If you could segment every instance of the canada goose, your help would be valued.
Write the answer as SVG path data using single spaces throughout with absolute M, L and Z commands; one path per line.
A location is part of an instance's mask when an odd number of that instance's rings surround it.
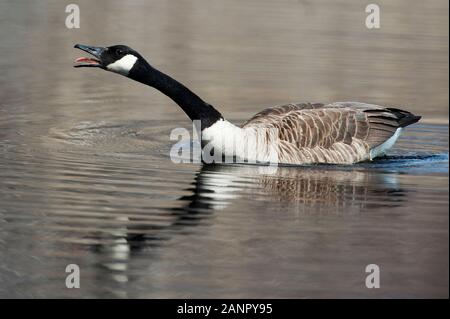
M 285 164 L 312 164 L 316 163 L 351 164 L 372 159 L 384 155 L 386 151 L 394 145 L 403 128 L 418 121 L 421 117 L 400 109 L 356 102 L 338 102 L 329 104 L 309 103 L 289 104 L 266 109 L 254 116 L 240 127 L 229 122 L 213 107 L 176 80 L 154 68 L 136 51 L 124 45 L 117 45 L 104 48 L 78 44 L 74 46 L 90 54 L 95 58 L 84 57 L 76 59 L 74 67 L 96 67 L 123 75 L 137 81 L 155 88 L 175 101 L 191 119 L 200 121 L 202 144 L 212 146 L 213 150 L 225 156 L 231 156 L 243 161 L 267 161 Z

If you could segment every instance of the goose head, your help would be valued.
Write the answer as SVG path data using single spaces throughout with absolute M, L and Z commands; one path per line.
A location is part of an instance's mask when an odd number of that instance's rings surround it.
M 128 46 L 122 45 L 116 45 L 108 47 L 99 47 L 77 44 L 74 47 L 90 54 L 93 57 L 81 57 L 75 60 L 75 65 L 73 66 L 78 68 L 83 67 L 94 67 L 99 68 L 126 76 L 131 77 L 132 73 L 149 65 L 140 54 Z

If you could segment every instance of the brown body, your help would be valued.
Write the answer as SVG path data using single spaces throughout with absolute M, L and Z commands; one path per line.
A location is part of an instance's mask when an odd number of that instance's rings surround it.
M 278 132 L 279 163 L 292 164 L 326 163 L 339 164 L 349 164 L 372 159 L 383 154 L 385 150 L 392 146 L 398 136 L 400 129 L 419 120 L 421 116 L 416 116 L 409 112 L 393 108 L 387 108 L 377 105 L 354 102 L 338 102 L 326 105 L 317 103 L 308 103 L 290 104 L 269 108 L 257 114 L 244 124 L 241 128 L 276 128 Z

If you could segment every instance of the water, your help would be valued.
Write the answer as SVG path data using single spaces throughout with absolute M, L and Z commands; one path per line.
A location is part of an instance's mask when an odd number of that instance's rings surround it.
M 210 1 L 166 3 L 162 1 L 105 4 L 80 1 L 83 25 L 78 31 L 64 28 L 65 6 L 57 2 L 5 1 L 0 3 L 0 71 L 0 247 L 0 297 L 116 297 L 120 298 L 265 297 L 448 297 L 448 15 L 448 2 L 419 3 L 409 7 L 405 1 L 380 3 L 386 16 L 381 29 L 372 34 L 363 27 L 364 9 L 352 1 L 311 2 L 283 1 L 283 5 L 266 2 L 251 3 Z M 274 174 L 261 167 L 241 165 L 174 164 L 169 157 L 171 129 L 182 126 L 190 130 L 190 123 L 180 111 L 162 95 L 130 80 L 98 70 L 72 70 L 71 61 L 80 54 L 71 48 L 77 42 L 98 45 L 126 43 L 140 51 L 154 65 L 175 76 L 220 109 L 231 120 L 239 124 L 264 107 L 288 102 L 354 100 L 400 106 L 424 116 L 420 124 L 408 128 L 386 158 L 351 166 L 279 167 Z M 365 288 L 366 265 L 375 263 L 381 267 L 381 289 Z M 65 288 L 66 265 L 77 264 L 81 270 L 81 289 Z M 433 15 L 433 19 L 418 20 L 423 13 Z

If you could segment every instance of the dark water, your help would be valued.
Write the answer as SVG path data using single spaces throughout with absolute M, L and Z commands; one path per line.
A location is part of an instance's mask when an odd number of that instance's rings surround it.
M 0 102 L 0 297 L 134 297 L 138 298 L 249 297 L 448 297 L 449 242 L 448 233 L 448 2 L 436 1 L 431 4 L 381 3 L 386 18 L 377 33 L 370 33 L 363 25 L 365 8 L 352 1 L 324 2 L 286 1 L 281 4 L 207 1 L 167 3 L 163 1 L 135 2 L 125 5 L 118 1 L 90 4 L 81 0 L 82 26 L 78 31 L 64 28 L 65 7 L 57 2 L 4 1 L 0 2 L 0 91 L 2 98 Z M 230 119 L 239 123 L 266 106 L 295 101 L 357 100 L 397 106 L 402 105 L 424 116 L 422 123 L 408 128 L 386 158 L 351 166 L 279 167 L 274 173 L 257 166 L 229 165 L 174 164 L 169 157 L 171 129 L 181 126 L 190 129 L 190 124 L 178 108 L 160 94 L 124 78 L 98 70 L 74 70 L 70 63 L 77 54 L 71 47 L 75 42 L 103 45 L 123 42 L 134 46 L 154 64 L 174 75 L 218 107 Z M 381 269 L 381 289 L 365 288 L 365 266 L 376 263 Z M 81 270 L 81 289 L 65 288 L 66 265 L 77 264 Z

